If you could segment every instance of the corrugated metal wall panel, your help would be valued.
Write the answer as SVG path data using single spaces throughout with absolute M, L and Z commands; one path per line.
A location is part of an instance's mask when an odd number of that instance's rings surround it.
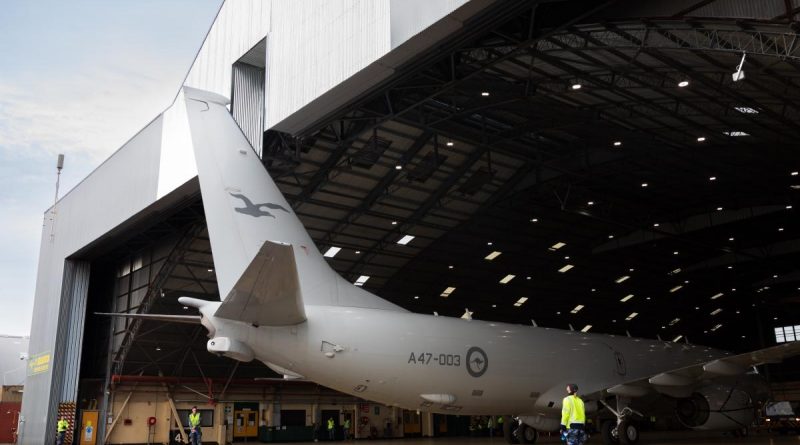
M 185 85 L 214 92 L 226 97 L 231 94 L 231 66 L 244 54 L 266 36 L 270 28 L 270 15 L 272 2 L 260 0 L 232 0 L 224 3 L 219 12 L 216 20 L 208 34 L 206 39 L 185 81 Z
M 267 52 L 267 110 L 266 129 L 271 127 L 388 52 L 391 48 L 389 0 L 331 0 L 327 1 L 273 1 L 273 17 Z
M 433 2 L 429 0 L 390 0 L 391 16 L 391 48 L 395 48 L 410 38 L 469 1 L 470 0 L 440 0 Z
M 52 358 L 60 348 L 70 343 L 58 343 L 70 335 L 69 330 L 59 330 L 63 311 L 69 310 L 69 303 L 62 300 L 69 283 L 65 283 L 65 259 L 81 248 L 92 242 L 155 201 L 158 183 L 162 121 L 161 116 L 153 121 L 59 201 L 57 208 L 57 228 L 51 241 L 50 231 L 53 224 L 49 213 L 45 215 L 42 235 L 29 350 L 29 355 L 50 354 Z M 48 371 L 27 377 L 21 416 L 23 420 L 19 444 L 34 445 L 46 444 L 45 435 L 54 431 L 55 406 L 61 395 L 61 386 L 54 387 L 54 382 L 60 382 L 64 371 L 57 375 L 54 368 L 58 361 L 51 359 Z
M 62 382 L 61 401 L 77 401 L 80 363 L 82 349 L 84 326 L 90 274 L 90 263 L 83 261 L 68 261 L 71 265 L 71 277 L 69 289 L 69 318 L 65 320 L 67 333 L 65 342 L 64 365 L 64 372 Z
M 235 63 L 233 67 L 232 105 L 231 112 L 235 120 L 260 157 L 262 153 L 265 107 L 264 103 L 265 95 L 265 74 L 264 69 L 243 63 Z

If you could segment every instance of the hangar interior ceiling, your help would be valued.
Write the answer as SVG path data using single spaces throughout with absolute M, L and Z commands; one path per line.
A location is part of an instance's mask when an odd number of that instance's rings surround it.
M 379 87 L 294 136 L 268 130 L 264 136 L 263 161 L 323 252 L 339 247 L 329 263 L 350 282 L 366 276 L 365 288 L 410 310 L 459 317 L 468 309 L 473 318 L 578 330 L 684 341 L 742 351 L 775 344 L 774 327 L 800 324 L 800 240 L 797 205 L 800 183 L 797 140 L 800 135 L 800 52 L 796 38 L 800 1 L 693 0 L 652 2 L 647 1 L 499 1 L 431 51 L 420 54 Z M 258 377 L 271 374 L 264 366 L 218 359 L 205 352 L 205 334 L 192 325 L 161 327 L 144 323 L 134 333 L 128 324 L 115 331 L 129 344 L 119 372 Z M 137 310 L 162 313 L 185 313 L 172 297 L 188 294 L 218 299 L 210 249 L 198 197 L 190 207 L 195 219 L 169 235 L 184 254 L 160 257 L 166 274 L 150 278 L 151 297 L 163 289 L 167 296 Z M 732 80 L 745 54 L 742 80 Z

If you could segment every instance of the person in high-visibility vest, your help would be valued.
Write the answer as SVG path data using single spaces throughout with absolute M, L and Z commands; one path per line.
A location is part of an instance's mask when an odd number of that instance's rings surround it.
M 343 428 L 343 440 L 349 440 L 349 435 L 351 423 L 350 422 L 350 418 L 348 417 L 344 419 Z
M 200 424 L 201 422 L 201 416 L 196 406 L 192 406 L 192 411 L 189 415 L 190 436 L 189 437 L 191 444 L 196 445 L 201 445 L 201 438 L 202 436 Z
M 571 383 L 566 386 L 566 390 L 568 394 L 562 401 L 562 413 L 560 429 L 562 439 L 569 445 L 581 445 L 585 443 L 587 439 L 587 435 L 584 428 L 586 423 L 584 402 L 578 396 L 578 385 Z
M 335 438 L 335 423 L 332 417 L 328 419 L 327 424 L 327 425 L 329 440 L 334 440 Z
M 57 424 L 57 430 L 56 445 L 63 445 L 65 441 L 66 435 L 69 428 L 69 424 L 67 420 L 63 417 L 59 417 Z

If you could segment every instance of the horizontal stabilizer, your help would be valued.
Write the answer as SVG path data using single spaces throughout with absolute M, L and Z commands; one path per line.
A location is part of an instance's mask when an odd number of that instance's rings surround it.
M 306 320 L 293 248 L 289 245 L 266 241 L 234 286 L 214 315 L 217 317 L 244 322 L 259 326 L 283 326 L 301 323 Z
M 199 315 L 180 315 L 158 314 L 144 314 L 122 313 L 104 313 L 96 312 L 95 315 L 101 315 L 115 317 L 150 320 L 156 321 L 193 324 L 201 324 L 202 317 Z

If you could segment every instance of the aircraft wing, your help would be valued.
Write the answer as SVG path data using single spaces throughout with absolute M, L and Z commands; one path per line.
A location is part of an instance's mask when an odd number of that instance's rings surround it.
M 213 316 L 240 321 L 260 326 L 283 326 L 297 324 L 306 320 L 293 249 L 291 245 L 266 241 L 235 284 Z
M 684 397 L 690 394 L 693 386 L 700 381 L 717 377 L 742 375 L 747 372 L 754 366 L 772 363 L 777 363 L 788 357 L 800 355 L 800 340 L 746 353 L 714 359 L 710 361 L 663 372 L 643 378 L 610 387 L 603 390 L 609 394 L 630 397 L 637 397 L 645 395 L 653 390 L 678 397 Z

